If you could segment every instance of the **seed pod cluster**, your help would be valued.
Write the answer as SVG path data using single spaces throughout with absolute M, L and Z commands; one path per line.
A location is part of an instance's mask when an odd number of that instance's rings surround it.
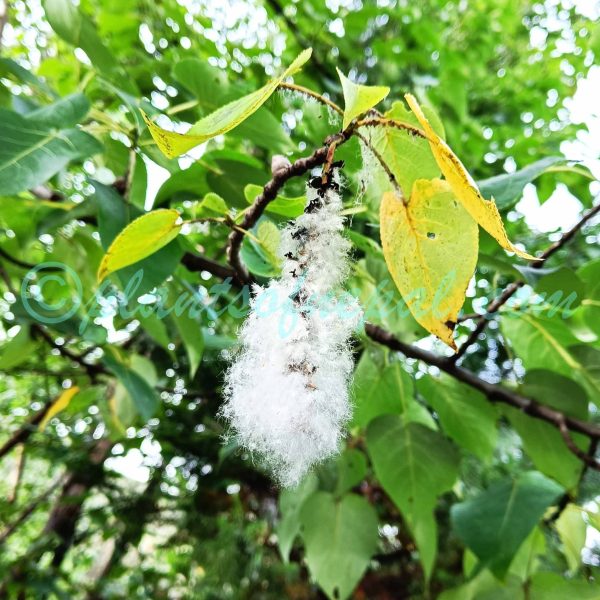
M 280 484 L 287 487 L 295 485 L 312 466 L 337 452 L 350 412 L 348 386 L 353 366 L 349 337 L 360 321 L 362 313 L 356 300 L 340 288 L 347 274 L 349 243 L 342 235 L 344 218 L 339 214 L 342 207 L 337 169 L 324 185 L 319 178 L 312 179 L 307 188 L 307 201 L 304 213 L 283 230 L 281 239 L 282 275 L 265 287 L 255 286 L 249 315 L 240 332 L 240 347 L 226 375 L 222 413 L 239 443 L 269 467 Z

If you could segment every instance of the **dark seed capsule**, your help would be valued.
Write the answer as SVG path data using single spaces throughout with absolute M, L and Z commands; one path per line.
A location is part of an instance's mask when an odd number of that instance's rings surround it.
M 312 177 L 309 181 L 309 186 L 314 189 L 320 189 L 322 186 L 322 181 L 320 176 L 314 176 L 316 177 Z
M 320 200 L 318 198 L 314 198 L 316 199 L 311 200 L 305 209 L 305 213 L 311 213 L 315 211 L 320 208 L 321 208 L 322 204 Z
M 308 230 L 304 227 L 302 227 L 298 229 L 292 234 L 292 238 L 297 240 L 302 238 L 306 236 L 308 232 Z

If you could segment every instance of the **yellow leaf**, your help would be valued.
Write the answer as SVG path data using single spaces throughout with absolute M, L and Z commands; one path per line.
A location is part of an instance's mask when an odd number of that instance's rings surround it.
M 336 68 L 342 87 L 345 105 L 343 119 L 343 129 L 346 129 L 352 120 L 371 109 L 389 94 L 390 88 L 386 86 L 368 86 L 356 84 L 342 74 L 340 70 Z
M 436 134 L 416 100 L 411 94 L 406 94 L 405 97 L 410 107 L 418 119 L 426 134 L 433 154 L 445 178 L 448 182 L 457 198 L 473 218 L 505 249 L 527 259 L 537 260 L 535 257 L 515 247 L 508 238 L 499 212 L 493 199 L 487 200 L 481 195 L 474 181 L 464 166 L 443 139 Z
M 53 403 L 52 403 L 43 419 L 42 420 L 39 425 L 39 430 L 43 431 L 50 419 L 63 410 L 67 408 L 72 399 L 80 390 L 79 386 L 74 386 L 64 391 Z
M 186 134 L 181 134 L 165 130 L 151 122 L 147 116 L 142 112 L 143 117 L 150 130 L 152 136 L 163 153 L 170 158 L 175 158 L 207 140 L 218 135 L 226 133 L 237 126 L 257 110 L 273 93 L 284 79 L 298 71 L 310 57 L 313 50 L 309 48 L 303 51 L 280 76 L 271 80 L 260 89 L 229 103 L 204 117 L 194 124 Z
M 172 209 L 159 209 L 141 216 L 133 221 L 122 230 L 113 241 L 103 257 L 98 270 L 97 278 L 100 283 L 109 274 L 144 259 L 164 246 L 177 236 L 181 228 L 182 223 L 178 223 L 179 213 Z
M 478 226 L 465 209 L 456 199 L 448 183 L 440 179 L 427 180 L 421 179 L 414 182 L 410 201 L 405 204 L 394 192 L 385 192 L 380 209 L 381 240 L 386 263 L 395 283 L 416 320 L 427 330 L 456 350 L 452 335 L 459 311 L 464 301 L 466 289 L 475 269 L 478 252 Z

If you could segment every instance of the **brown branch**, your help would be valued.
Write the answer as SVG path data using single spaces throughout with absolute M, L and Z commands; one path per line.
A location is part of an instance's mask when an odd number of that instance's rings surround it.
M 15 521 L 6 527 L 0 534 L 0 547 L 22 524 L 26 522 L 29 517 L 36 511 L 39 506 L 49 498 L 52 494 L 63 482 L 63 476 L 62 476 L 57 480 L 44 492 L 30 503 L 20 514 Z
M 310 89 L 303 86 L 291 83 L 281 82 L 278 87 L 281 88 L 290 90 L 314 99 L 327 106 L 335 112 L 343 116 L 343 109 L 335 103 L 324 96 Z
M 489 304 L 485 314 L 480 316 L 475 327 L 467 339 L 460 347 L 455 355 L 451 357 L 451 361 L 456 361 L 462 357 L 470 346 L 475 343 L 486 327 L 491 315 L 495 314 L 526 282 L 522 280 L 518 280 L 508 285 L 498 297 Z M 560 239 L 549 247 L 541 254 L 536 262 L 532 264 L 531 268 L 536 269 L 542 268 L 548 259 L 572 239 L 581 229 L 587 222 L 600 212 L 600 203 L 587 212 L 569 231 L 562 235 Z
M 37 429 L 40 423 L 47 413 L 53 403 L 53 399 L 45 403 L 43 408 L 34 415 L 26 424 L 22 426 L 12 435 L 10 439 L 3 444 L 0 448 L 0 459 L 6 455 L 14 448 L 20 444 L 24 444 Z
M 425 133 L 419 128 L 404 122 L 383 117 L 378 117 L 358 121 L 356 125 L 358 127 L 390 127 L 405 131 L 411 135 L 427 139 Z
M 250 275 L 240 258 L 240 251 L 245 231 L 250 230 L 257 222 L 270 202 L 275 199 L 278 193 L 287 181 L 291 178 L 305 174 L 315 167 L 325 164 L 328 157 L 329 147 L 333 144 L 339 145 L 347 141 L 352 134 L 353 129 L 349 128 L 343 132 L 331 136 L 325 141 L 324 145 L 313 152 L 310 156 L 299 159 L 286 168 L 278 170 L 264 187 L 262 192 L 256 198 L 245 214 L 240 227 L 231 232 L 228 239 L 227 255 L 229 263 L 235 271 L 237 280 L 242 284 L 249 283 L 251 279 Z
M 42 327 L 35 322 L 32 326 L 32 333 L 42 338 L 50 345 L 59 351 L 61 355 L 67 358 L 81 366 L 92 380 L 95 381 L 98 375 L 106 373 L 105 369 L 100 364 L 93 364 L 85 362 L 85 355 L 81 356 L 71 351 L 63 345 L 60 345 L 55 342 L 50 334 Z
M 206 271 L 222 279 L 232 278 L 232 280 L 236 278 L 236 271 L 228 266 L 219 263 L 206 257 L 186 252 L 180 262 L 191 272 Z
M 21 268 L 31 270 L 36 266 L 31 263 L 28 263 L 14 257 L 0 247 L 0 257 L 3 258 L 10 263 Z
M 518 409 L 532 417 L 546 422 L 557 428 L 563 436 L 568 448 L 588 465 L 596 470 L 600 470 L 600 463 L 588 455 L 584 453 L 572 443 L 568 442 L 564 432 L 566 431 L 571 442 L 570 432 L 581 433 L 594 440 L 600 439 L 600 427 L 564 414 L 548 406 L 539 403 L 498 385 L 487 382 L 468 370 L 458 366 L 451 360 L 414 346 L 404 343 L 385 330 L 375 324 L 366 323 L 365 327 L 366 335 L 374 341 L 403 354 L 408 357 L 419 360 L 436 367 L 460 381 L 480 391 L 492 402 L 506 404 Z

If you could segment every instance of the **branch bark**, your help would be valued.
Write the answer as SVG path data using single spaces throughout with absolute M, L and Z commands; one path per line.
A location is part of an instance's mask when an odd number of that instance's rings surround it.
M 264 212 L 269 202 L 275 199 L 278 193 L 287 181 L 293 177 L 302 175 L 314 168 L 327 162 L 329 147 L 334 144 L 339 145 L 347 141 L 352 134 L 351 127 L 343 132 L 330 136 L 321 147 L 314 151 L 310 156 L 299 159 L 286 168 L 277 171 L 263 189 L 246 212 L 240 227 L 233 230 L 228 237 L 227 256 L 229 263 L 236 273 L 236 278 L 241 285 L 249 283 L 253 280 L 240 257 L 240 251 L 245 231 L 251 229 L 257 222 Z
M 491 316 L 497 312 L 525 283 L 522 279 L 508 285 L 498 297 L 490 303 L 485 314 L 480 316 L 473 331 L 451 359 L 455 362 L 459 360 L 466 352 L 469 347 L 476 342 L 480 335 L 486 328 Z M 531 266 L 535 269 L 541 269 L 549 258 L 570 241 L 582 228 L 586 223 L 596 215 L 600 213 L 600 203 L 587 212 L 578 222 L 556 242 L 549 247 L 540 255 L 539 259 Z
M 367 323 L 365 327 L 366 335 L 374 341 L 403 354 L 408 357 L 419 360 L 436 367 L 460 381 L 480 391 L 491 401 L 506 404 L 518 409 L 530 416 L 546 422 L 558 429 L 565 440 L 569 449 L 589 466 L 600 471 L 600 463 L 580 450 L 574 443 L 571 437 L 571 432 L 581 433 L 593 440 L 600 440 L 600 427 L 590 423 L 568 416 L 561 412 L 500 386 L 487 382 L 470 371 L 456 365 L 453 361 L 417 347 L 405 343 L 395 337 L 390 333 L 377 325 Z

